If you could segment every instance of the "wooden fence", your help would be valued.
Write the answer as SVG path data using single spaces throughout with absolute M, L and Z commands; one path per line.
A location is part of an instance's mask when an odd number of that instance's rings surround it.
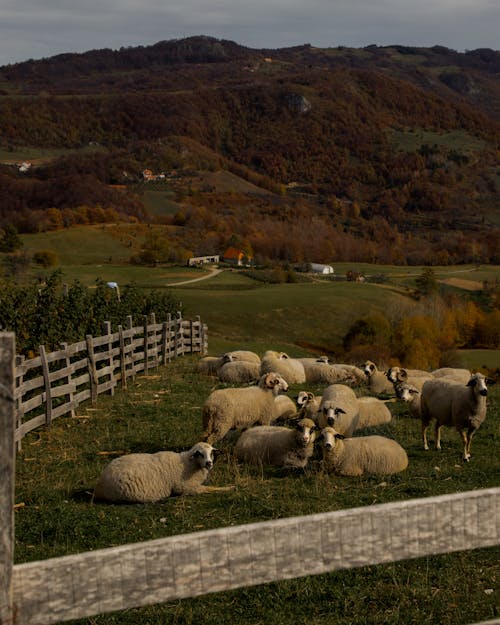
M 113 393 L 118 383 L 125 389 L 129 379 L 140 373 L 147 374 L 152 369 L 169 362 L 174 358 L 187 353 L 207 353 L 207 328 L 198 318 L 194 321 L 184 320 L 179 312 L 173 319 L 170 314 L 165 322 L 157 324 L 154 315 L 145 318 L 142 325 L 134 327 L 130 316 L 125 327 L 119 326 L 117 332 L 111 333 L 111 323 L 105 322 L 103 336 L 95 337 L 88 335 L 84 340 L 70 345 L 62 344 L 60 350 L 47 353 L 44 346 L 40 346 L 38 357 L 28 360 L 21 357 L 16 358 L 14 395 L 16 406 L 16 422 L 15 439 L 19 450 L 22 438 L 32 430 L 42 425 L 49 426 L 54 419 L 66 414 L 72 414 L 81 403 L 90 400 L 94 402 L 101 393 Z
M 491 546 L 500 545 L 500 487 L 311 515 L 192 533 L 13 566 L 14 468 L 15 448 L 14 335 L 0 335 L 0 625 L 43 625 L 220 591 L 348 568 Z

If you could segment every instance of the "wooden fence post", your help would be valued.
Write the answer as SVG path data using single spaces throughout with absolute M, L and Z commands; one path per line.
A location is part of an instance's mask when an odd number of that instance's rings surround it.
M 65 365 L 69 370 L 71 362 L 68 351 L 68 343 L 64 342 L 60 344 L 60 348 L 66 352 L 65 361 Z M 73 405 L 74 398 L 74 394 L 71 389 L 68 394 L 69 401 L 72 405 L 70 412 L 71 417 L 75 417 L 75 408 Z M 71 385 L 71 373 L 70 372 L 66 378 L 68 385 Z
M 87 335 L 86 339 L 88 362 L 89 377 L 90 381 L 91 396 L 91 400 L 92 404 L 96 404 L 98 393 L 98 377 L 95 358 L 94 352 L 93 339 L 92 335 Z
M 22 396 L 19 396 L 21 391 L 16 390 L 22 387 L 24 376 L 24 374 L 22 370 L 22 366 L 24 361 L 24 355 L 17 355 L 15 361 L 15 370 L 22 372 L 17 374 L 16 385 L 15 404 L 16 420 L 16 431 L 21 427 L 23 420 L 24 412 L 21 408 L 22 404 Z M 21 451 L 22 443 L 22 438 L 19 434 L 19 438 L 16 442 L 16 448 L 17 452 Z
M 168 337 L 167 342 L 168 356 L 168 363 L 170 363 L 172 358 L 171 349 L 171 342 L 172 322 L 172 318 L 171 313 L 167 313 L 167 319 Z
M 148 354 L 148 319 L 147 315 L 144 315 L 143 331 L 144 353 L 144 375 L 148 375 L 149 371 Z
M 47 427 L 50 427 L 52 420 L 52 400 L 51 389 L 50 374 L 45 347 L 46 346 L 40 345 L 39 349 L 41 360 L 42 371 L 44 380 L 45 387 L 46 411 L 45 413 L 46 419 L 45 423 Z
M 110 371 L 109 376 L 110 380 L 112 384 L 110 390 L 111 397 L 113 396 L 115 391 L 116 382 L 114 372 L 114 357 L 112 353 L 113 346 L 111 336 L 111 322 L 106 320 L 103 324 L 103 328 L 104 334 L 108 336 L 109 340 L 107 346 L 109 354 L 108 366 Z
M 120 363 L 121 380 L 122 388 L 125 389 L 127 388 L 126 361 L 125 363 L 125 342 L 123 333 L 123 329 L 122 325 L 118 325 L 119 341 Z
M 14 608 L 12 588 L 12 580 L 14 545 L 14 496 L 15 454 L 15 404 L 14 399 L 15 377 L 15 334 L 10 332 L 0 333 L 0 625 L 6 625 L 14 622 Z

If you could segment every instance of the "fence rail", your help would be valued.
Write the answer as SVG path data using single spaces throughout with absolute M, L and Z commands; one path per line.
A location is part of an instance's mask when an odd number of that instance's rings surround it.
M 125 389 L 128 381 L 139 373 L 148 374 L 150 370 L 167 363 L 173 359 L 187 353 L 207 353 L 207 328 L 198 317 L 195 321 L 183 320 L 179 312 L 173 319 L 170 315 L 164 323 L 156 323 L 154 315 L 145 318 L 141 326 L 133 326 L 130 316 L 126 327 L 119 326 L 117 331 L 113 333 L 109 322 L 104 322 L 104 335 L 97 337 L 89 335 L 84 340 L 70 345 L 62 344 L 59 350 L 47 354 L 44 346 L 39 347 L 39 356 L 28 360 L 18 356 L 15 369 L 15 387 L 16 419 L 15 440 L 19 449 L 22 438 L 34 429 L 42 425 L 50 426 L 53 420 L 65 414 L 74 414 L 75 409 L 85 400 L 95 402 L 101 393 L 113 393 L 118 383 Z

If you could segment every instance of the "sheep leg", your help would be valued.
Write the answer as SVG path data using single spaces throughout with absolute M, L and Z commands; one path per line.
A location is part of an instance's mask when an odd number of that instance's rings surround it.
M 190 495 L 207 493 L 222 492 L 226 492 L 234 489 L 235 487 L 234 485 L 228 486 L 220 486 L 222 487 L 213 486 L 199 485 L 188 490 L 184 491 L 184 495 Z
M 441 450 L 441 445 L 440 441 L 441 437 L 441 428 L 443 427 L 436 422 L 435 427 L 435 446 L 437 450 Z
M 428 450 L 429 448 L 427 438 L 427 430 L 429 426 L 429 423 L 422 422 L 422 438 L 423 442 L 424 450 Z
M 469 427 L 466 434 L 462 431 L 462 437 L 464 441 L 464 449 L 463 459 L 466 463 L 470 460 L 471 456 L 470 449 L 473 436 L 475 432 L 475 429 Z

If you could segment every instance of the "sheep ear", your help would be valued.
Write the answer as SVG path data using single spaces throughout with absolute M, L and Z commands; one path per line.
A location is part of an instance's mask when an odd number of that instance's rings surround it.
M 408 389 L 411 395 L 412 394 L 419 394 L 419 391 L 416 389 Z
M 333 436 L 337 439 L 341 439 L 342 440 L 346 438 L 344 435 L 337 433 Z
M 196 450 L 191 454 L 191 458 L 194 458 L 203 456 L 202 452 L 198 450 Z
M 476 385 L 477 381 L 475 378 L 471 378 L 467 384 L 466 386 L 470 387 L 474 387 Z
M 335 411 L 335 415 L 340 414 L 346 414 L 346 412 L 341 408 L 336 408 Z
M 486 378 L 486 383 L 489 385 L 493 385 L 495 384 L 497 380 L 492 378 Z

